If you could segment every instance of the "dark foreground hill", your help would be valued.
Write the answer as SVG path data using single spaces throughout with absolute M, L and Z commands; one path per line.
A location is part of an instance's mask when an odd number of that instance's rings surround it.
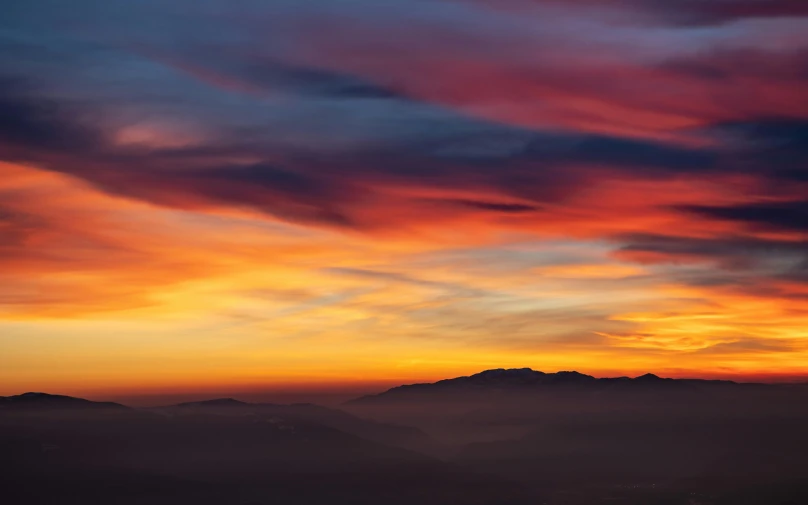
M 0 397 L 0 412 L 47 411 L 85 411 L 89 410 L 100 411 L 119 411 L 128 410 L 126 406 L 111 402 L 96 402 L 74 397 L 36 392 L 29 392 L 20 395 L 5 397 Z
M 45 394 L 32 403 L 6 402 L 0 414 L 0 503 L 11 505 L 56 504 L 190 505 L 237 504 L 422 504 L 465 503 L 484 505 L 525 503 L 536 498 L 526 487 L 498 476 L 482 475 L 436 458 L 372 440 L 420 433 L 416 430 L 386 426 L 314 406 L 253 406 L 230 400 L 143 410 L 114 407 L 114 414 L 99 404 L 75 398 L 55 401 Z M 367 438 L 318 422 L 328 421 L 359 433 L 368 430 Z
M 745 488 L 754 501 L 736 503 L 804 503 L 788 500 L 808 497 L 808 387 L 804 385 L 745 384 L 726 381 L 667 379 L 652 375 L 600 379 L 576 372 L 543 373 L 529 369 L 498 369 L 432 383 L 403 386 L 348 402 L 344 407 L 352 413 L 382 421 L 392 419 L 419 427 L 439 440 L 457 447 L 450 460 L 467 468 L 528 483 L 562 503 L 628 503 L 732 503 Z M 654 501 L 664 494 L 670 501 Z M 626 494 L 637 495 L 634 502 Z
M 598 378 L 572 371 L 545 373 L 525 368 L 488 370 L 477 374 L 430 383 L 399 386 L 378 394 L 361 397 L 343 404 L 343 409 L 362 417 L 385 421 L 396 420 L 403 424 L 419 427 L 440 439 L 457 443 L 480 442 L 525 435 L 538 423 L 576 423 L 580 421 L 610 417 L 635 421 L 643 419 L 677 419 L 786 418 L 808 416 L 808 385 L 738 383 L 730 381 L 662 378 L 652 374 L 636 377 Z
M 340 410 L 307 403 L 288 404 L 248 403 L 229 398 L 222 398 L 204 401 L 184 403 L 176 405 L 154 408 L 149 411 L 182 419 L 190 416 L 209 415 L 236 417 L 249 417 L 255 419 L 283 419 L 291 422 L 321 425 L 389 446 L 404 448 L 422 453 L 437 455 L 441 454 L 444 448 L 420 429 L 389 423 L 385 423 L 364 419 Z
M 296 504 L 551 505 L 795 505 L 808 503 L 808 388 L 798 385 L 754 385 L 720 381 L 662 379 L 650 374 L 635 378 L 598 379 L 574 372 L 550 374 L 523 369 L 490 371 L 431 384 L 405 386 L 351 402 L 338 409 L 308 404 L 252 404 L 229 398 L 144 409 L 39 393 L 0 398 L 0 504 L 130 505 Z
M 687 392 L 713 390 L 764 388 L 772 388 L 762 384 L 740 384 L 736 382 L 721 380 L 681 379 L 662 378 L 650 373 L 636 377 L 597 378 L 574 371 L 562 371 L 554 373 L 546 373 L 528 368 L 520 369 L 496 369 L 488 370 L 472 375 L 443 380 L 433 383 L 425 383 L 399 386 L 379 394 L 366 396 L 350 401 L 349 404 L 358 405 L 412 400 L 417 402 L 434 398 L 446 402 L 453 402 L 497 396 L 549 392 L 554 390 L 568 393 L 583 392 L 644 392 L 653 391 L 670 392 L 674 391 Z

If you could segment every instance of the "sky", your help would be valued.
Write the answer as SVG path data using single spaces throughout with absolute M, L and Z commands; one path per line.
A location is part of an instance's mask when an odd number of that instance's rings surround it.
M 798 0 L 257 0 L 5 0 L 0 7 L 0 396 L 32 390 L 89 396 L 195 394 L 234 391 L 343 391 L 452 377 L 498 367 L 574 370 L 600 376 L 657 374 L 675 377 L 719 377 L 740 380 L 808 380 L 808 3 Z

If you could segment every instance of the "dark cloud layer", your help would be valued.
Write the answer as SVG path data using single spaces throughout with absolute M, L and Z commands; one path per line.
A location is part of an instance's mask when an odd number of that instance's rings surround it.
M 449 200 L 449 202 L 458 205 L 482 210 L 506 213 L 526 213 L 535 212 L 540 209 L 536 206 L 514 203 L 503 203 L 474 200 Z
M 651 263 L 682 262 L 713 262 L 731 270 L 747 270 L 766 267 L 767 263 L 773 263 L 777 271 L 787 271 L 808 258 L 808 240 L 783 240 L 738 236 L 719 236 L 708 238 L 683 237 L 674 235 L 650 234 L 625 235 L 619 239 L 625 243 L 617 252 L 618 256 L 634 259 Z
M 710 25 L 726 23 L 738 20 L 749 19 L 808 16 L 808 7 L 799 0 L 681 0 L 674 2 L 666 0 L 626 0 L 615 2 L 611 2 L 600 0 L 591 0 L 596 4 L 609 4 L 638 9 L 652 15 L 659 21 L 676 25 Z
M 170 206 L 251 208 L 287 220 L 330 226 L 363 228 L 385 226 L 379 219 L 362 217 L 366 212 L 362 202 L 386 186 L 395 184 L 474 191 L 494 191 L 524 202 L 493 202 L 483 199 L 446 199 L 457 207 L 509 214 L 533 213 L 547 203 L 560 203 L 589 184 L 597 184 L 599 169 L 605 179 L 621 172 L 627 177 L 655 180 L 683 175 L 752 173 L 767 185 L 783 177 L 784 172 L 801 174 L 806 160 L 804 121 L 775 120 L 717 125 L 705 130 L 722 141 L 712 148 L 689 148 L 653 141 L 641 141 L 603 135 L 564 133 L 522 129 L 465 117 L 440 108 L 406 100 L 405 107 L 429 108 L 430 114 L 419 128 L 417 116 L 409 125 L 419 133 L 376 145 L 358 145 L 327 154 L 272 140 L 273 129 L 242 139 L 238 130 L 220 130 L 220 136 L 207 145 L 187 148 L 123 146 L 114 144 L 109 137 L 78 123 L 57 101 L 6 84 L 0 99 L 4 114 L 0 132 L 6 158 L 36 162 L 51 169 L 79 176 L 109 191 Z M 805 201 L 739 204 L 734 206 L 685 205 L 676 207 L 679 211 L 717 220 L 745 222 L 775 229 L 805 230 Z M 400 103 L 401 97 L 374 95 L 374 99 Z M 229 162 L 224 160 L 241 157 L 258 158 L 257 162 Z M 382 116 L 376 120 L 383 126 L 399 118 Z M 418 198 L 408 202 L 417 207 Z
M 799 0 L 685 0 L 671 3 L 664 0 L 638 0 L 651 9 L 660 8 L 668 19 L 675 23 L 692 24 L 717 24 L 745 18 L 765 18 L 803 16 L 808 16 L 808 6 Z
M 776 230 L 783 230 L 808 231 L 808 200 L 764 203 L 754 203 L 720 207 L 706 206 L 693 206 L 683 207 L 683 209 L 709 218 L 726 220 L 747 223 L 751 225 Z
M 41 370 L 43 352 L 74 366 L 56 370 L 98 384 L 109 371 L 135 383 L 153 375 L 155 355 L 172 375 L 153 379 L 156 388 L 180 379 L 180 368 L 207 381 L 259 381 L 265 356 L 273 356 L 272 377 L 305 377 L 408 372 L 444 374 L 446 367 L 529 356 L 556 366 L 672 367 L 740 369 L 754 371 L 806 364 L 805 347 L 789 344 L 805 335 L 808 297 L 808 34 L 805 2 L 778 0 L 171 0 L 10 0 L 0 6 L 0 316 L 13 318 L 12 370 Z M 84 374 L 84 360 L 97 343 L 99 373 Z M 42 317 L 76 317 L 76 326 L 41 324 Z M 97 335 L 71 352 L 72 340 Z M 218 369 L 209 368 L 211 355 L 223 356 Z M 191 338 L 199 355 L 186 360 Z M 144 358 L 134 373 L 131 356 Z
M 477 189 L 488 187 L 521 199 L 533 200 L 535 204 L 494 203 L 472 200 L 457 200 L 461 207 L 497 212 L 516 213 L 534 210 L 543 200 L 554 200 L 583 182 L 574 174 L 582 168 L 596 167 L 644 175 L 710 170 L 714 166 L 715 153 L 701 149 L 682 148 L 651 141 L 637 141 L 607 136 L 527 130 L 469 118 L 435 106 L 406 101 L 403 108 L 426 108 L 430 113 L 421 119 L 416 115 L 407 123 L 417 133 L 373 145 L 360 145 L 330 153 L 317 154 L 317 146 L 307 148 L 274 141 L 272 127 L 249 140 L 241 140 L 239 130 L 220 130 L 220 137 L 202 148 L 162 148 L 114 145 L 109 136 L 79 124 L 68 113 L 69 108 L 30 90 L 25 93 L 14 90 L 3 93 L 0 104 L 6 104 L 2 136 L 8 159 L 15 157 L 83 178 L 110 191 L 168 205 L 201 204 L 247 207 L 290 220 L 331 225 L 362 227 L 361 221 L 349 215 L 360 211 L 358 197 L 375 184 L 405 183 L 414 185 Z M 262 158 L 254 163 L 224 163 L 215 160 L 244 157 Z M 400 118 L 386 115 L 373 120 L 386 129 Z M 378 98 L 399 104 L 400 97 Z
M 575 8 L 597 8 L 622 14 L 637 24 L 658 24 L 678 26 L 703 26 L 718 25 L 740 20 L 808 16 L 808 7 L 800 0 L 678 0 L 674 2 L 667 0 L 582 0 L 575 3 Z M 564 5 L 564 0 L 498 0 L 497 4 L 521 8 L 537 8 L 545 6 Z M 494 0 L 472 0 L 488 4 L 494 4 Z
M 184 1 L 170 7 L 151 1 L 126 8 L 88 1 L 40 14 L 28 4 L 16 3 L 0 40 L 0 55 L 11 77 L 0 81 L 0 148 L 3 159 L 29 162 L 88 181 L 109 192 L 170 207 L 207 210 L 247 209 L 297 223 L 368 231 L 420 225 L 431 211 L 459 218 L 483 213 L 535 221 L 533 232 L 574 215 L 593 224 L 636 216 L 613 216 L 582 196 L 602 186 L 641 181 L 657 182 L 661 188 L 683 181 L 738 184 L 730 204 L 682 198 L 682 204 L 646 204 L 645 213 L 678 213 L 678 219 L 737 225 L 730 240 L 677 237 L 639 239 L 608 231 L 594 232 L 623 244 L 623 254 L 644 252 L 672 256 L 722 256 L 733 266 L 750 256 L 729 249 L 760 251 L 759 230 L 806 233 L 806 202 L 801 196 L 808 169 L 808 125 L 798 106 L 781 108 L 779 84 L 805 81 L 804 49 L 799 41 L 786 48 L 732 46 L 735 40 L 720 27 L 706 28 L 719 43 L 685 37 L 689 24 L 717 25 L 739 19 L 799 20 L 807 12 L 801 3 L 756 0 L 667 2 L 630 0 L 602 6 L 665 20 L 674 28 L 627 31 L 565 2 L 535 2 L 541 8 L 552 7 L 540 21 L 548 35 L 539 38 L 515 16 L 507 15 L 483 2 L 423 4 L 417 14 L 400 2 L 372 6 L 362 1 L 328 9 L 327 25 L 318 12 L 290 2 L 244 3 L 244 11 L 229 11 L 215 1 L 203 7 Z M 571 119 L 595 109 L 605 119 L 601 127 L 591 129 L 566 121 L 540 126 L 503 120 L 486 110 L 507 105 L 482 101 L 469 109 L 440 101 L 441 96 L 491 97 L 488 82 L 501 83 L 503 96 L 547 108 L 555 98 L 567 100 Z M 637 131 L 650 120 L 620 116 L 639 108 L 652 119 L 678 113 L 696 126 L 667 128 L 666 134 L 628 135 L 613 126 L 638 120 Z M 737 81 L 757 108 L 738 109 L 710 91 L 716 82 L 730 93 Z M 413 30 L 401 38 L 377 38 L 397 18 Z M 494 41 L 512 49 L 507 58 L 492 58 L 483 48 Z M 415 58 L 400 49 L 435 41 L 434 51 Z M 688 94 L 671 97 L 678 78 Z M 536 49 L 551 46 L 565 56 L 554 57 Z M 649 195 L 620 194 L 613 198 L 645 200 Z M 647 51 L 637 50 L 634 36 L 648 41 Z M 27 58 L 21 63 L 12 57 L 23 48 Z M 155 25 L 144 29 L 136 21 L 149 19 Z M 66 60 L 75 72 L 59 74 Z M 722 117 L 724 108 L 735 110 L 736 117 Z M 187 134 L 191 141 L 163 142 Z M 798 236 L 788 247 L 801 247 L 804 239 Z M 613 102 L 633 108 L 609 110 Z M 255 30 L 264 21 L 276 29 Z M 589 30 L 567 31 L 585 22 Z
M 4 78 L 0 77 L 0 146 L 7 152 L 18 149 L 74 150 L 79 152 L 92 146 L 98 139 L 91 130 L 80 125 L 56 102 L 28 94 L 23 79 Z

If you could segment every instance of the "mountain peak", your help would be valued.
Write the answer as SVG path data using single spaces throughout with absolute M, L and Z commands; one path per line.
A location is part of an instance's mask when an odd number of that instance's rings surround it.
M 643 375 L 636 377 L 635 380 L 644 381 L 654 381 L 665 380 L 652 373 L 647 373 Z
M 581 377 L 594 378 L 594 377 L 575 371 L 559 371 L 554 374 L 554 375 L 564 377 Z
M 127 409 L 122 405 L 111 402 L 97 402 L 80 398 L 62 395 L 57 395 L 40 392 L 27 392 L 22 394 L 8 397 L 0 397 L 2 401 L 1 405 L 9 408 L 58 409 L 87 409 L 114 408 Z
M 551 391 L 554 387 L 563 392 L 582 391 L 646 391 L 650 388 L 663 387 L 667 390 L 673 388 L 682 389 L 700 387 L 711 387 L 716 384 L 734 384 L 727 381 L 705 381 L 662 378 L 652 373 L 648 373 L 634 378 L 625 377 L 599 378 L 571 370 L 564 370 L 553 373 L 547 373 L 526 368 L 511 369 L 499 368 L 486 370 L 472 375 L 446 379 L 433 383 L 425 383 L 399 386 L 384 392 L 355 399 L 348 403 L 363 403 L 398 399 L 435 398 L 441 395 L 444 400 L 459 399 L 467 399 L 471 395 L 500 394 L 504 392 L 511 392 L 518 394 L 535 391 Z
M 251 404 L 231 398 L 219 398 L 215 399 L 201 401 L 180 403 L 175 406 L 180 407 L 221 407 L 242 406 L 246 406 Z
M 500 368 L 487 370 L 467 377 L 463 377 L 453 380 L 477 386 L 508 386 L 517 385 L 534 384 L 541 380 L 546 374 L 542 372 L 533 370 L 529 368 L 509 369 Z
M 499 368 L 497 369 L 489 369 L 472 375 L 471 377 L 533 377 L 545 375 L 543 372 L 535 371 L 530 368 L 518 368 L 509 369 Z
M 597 380 L 595 377 L 575 371 L 560 371 L 555 373 L 547 374 L 544 382 L 552 384 L 568 384 L 588 382 Z

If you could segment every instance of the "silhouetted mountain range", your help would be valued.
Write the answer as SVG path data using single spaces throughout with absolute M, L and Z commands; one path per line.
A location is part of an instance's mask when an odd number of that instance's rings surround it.
M 739 505 L 794 505 L 808 502 L 808 388 L 803 385 L 770 385 L 684 379 L 663 379 L 653 374 L 601 379 L 576 372 L 545 373 L 528 369 L 495 369 L 434 383 L 403 386 L 332 408 L 309 404 L 248 403 L 230 397 L 141 409 L 41 392 L 0 398 L 0 502 L 4 504 L 133 505 L 295 504 L 476 505 Z
M 187 402 L 178 404 L 173 407 L 196 409 L 196 408 L 219 407 L 243 407 L 248 406 L 251 404 L 230 398 L 218 398 L 220 399 L 215 399 L 193 402 Z
M 530 390 L 545 391 L 551 387 L 574 387 L 587 390 L 636 390 L 642 388 L 684 388 L 689 389 L 736 386 L 766 386 L 761 384 L 740 384 L 732 381 L 722 380 L 682 379 L 661 378 L 650 373 L 636 377 L 597 378 L 574 371 L 561 371 L 554 373 L 547 373 L 526 368 L 518 369 L 497 369 L 487 370 L 473 375 L 442 380 L 432 383 L 424 383 L 399 386 L 379 394 L 366 396 L 347 402 L 351 404 L 357 404 L 419 398 L 436 394 L 456 393 L 463 396 L 473 393 L 497 391 L 501 393 L 509 391 L 523 393 Z
M 0 397 L 0 410 L 5 409 L 21 410 L 36 409 L 44 409 L 49 410 L 53 409 L 66 410 L 85 410 L 90 409 L 101 410 L 105 409 L 120 410 L 129 408 L 120 404 L 111 402 L 96 402 L 80 398 L 36 392 L 30 392 L 19 395 L 6 397 Z
M 203 401 L 181 403 L 176 405 L 153 408 L 147 411 L 173 416 L 208 415 L 233 416 L 250 416 L 256 419 L 282 419 L 300 423 L 307 423 L 325 426 L 391 446 L 402 447 L 430 454 L 439 454 L 443 448 L 423 432 L 416 428 L 368 420 L 350 414 L 344 411 L 308 403 L 287 404 L 249 403 L 230 398 L 222 398 Z
M 474 503 L 482 505 L 515 503 L 510 497 L 523 494 L 522 486 L 507 484 L 498 476 L 482 476 L 415 450 L 430 439 L 416 428 L 394 426 L 358 418 L 337 410 L 307 404 L 291 405 L 251 404 L 229 398 L 149 409 L 137 409 L 74 398 L 40 394 L 3 398 L 0 413 L 0 503 L 11 505 L 53 504 L 196 505 L 285 503 L 290 504 L 409 504 Z

